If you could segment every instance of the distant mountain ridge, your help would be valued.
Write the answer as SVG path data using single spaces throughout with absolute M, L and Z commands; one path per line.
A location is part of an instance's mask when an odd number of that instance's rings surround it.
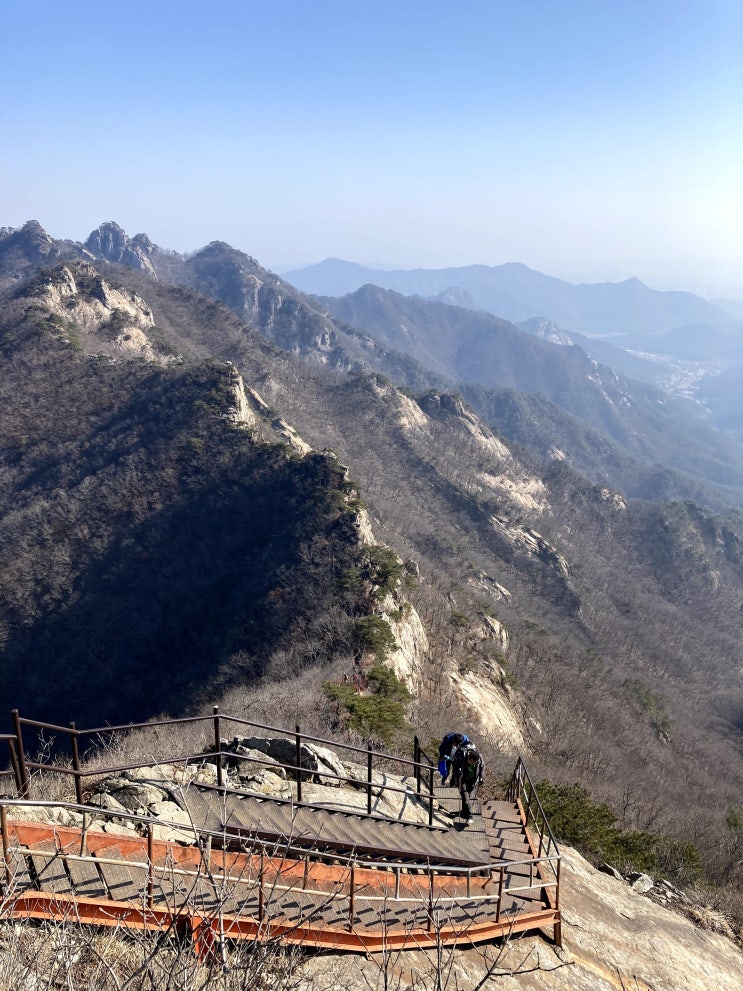
M 628 379 L 589 357 L 581 347 L 564 344 L 571 339 L 552 325 L 545 341 L 485 312 L 477 312 L 366 285 L 354 293 L 341 297 L 317 297 L 329 313 L 358 329 L 368 331 L 381 345 L 410 355 L 419 364 L 455 384 L 480 415 L 508 437 L 533 448 L 536 443 L 544 457 L 552 446 L 563 449 L 559 438 L 562 425 L 556 429 L 557 417 L 538 413 L 539 403 L 533 394 L 540 394 L 593 432 L 624 448 L 625 455 L 652 464 L 660 464 L 726 485 L 743 467 L 741 450 L 682 405 L 652 386 Z M 496 410 L 504 405 L 493 393 L 506 388 L 531 397 L 531 413 L 525 413 L 515 435 L 498 417 Z M 598 464 L 607 465 L 610 459 L 608 447 L 597 457 L 598 446 L 578 462 L 576 446 L 568 445 L 570 461 L 595 480 Z M 644 482 L 634 490 L 628 463 L 619 466 L 604 479 L 632 493 L 649 492 Z M 534 436 L 527 441 L 528 427 L 545 442 Z M 631 356 L 621 352 L 631 365 Z
M 555 346 L 489 314 L 368 287 L 346 300 L 308 298 L 246 254 L 218 240 L 186 257 L 158 247 L 143 233 L 131 238 L 115 223 L 103 223 L 82 245 L 52 240 L 35 221 L 0 238 L 0 279 L 8 247 L 12 248 L 14 271 L 32 271 L 42 257 L 97 259 L 138 272 L 145 279 L 186 286 L 226 303 L 239 317 L 284 350 L 339 370 L 381 371 L 399 385 L 418 391 L 457 388 L 491 426 L 545 458 L 556 452 L 595 481 L 620 487 L 627 493 L 652 498 L 654 480 L 662 479 L 662 497 L 708 498 L 718 507 L 734 500 L 743 485 L 743 456 L 736 446 L 685 413 L 673 414 L 661 393 L 628 382 L 588 359 L 580 348 Z M 709 483 L 721 487 L 716 495 L 703 489 Z M 230 349 L 221 346 L 222 356 L 234 360 Z M 24 249 L 28 255 L 25 263 L 19 260 Z
M 659 334 L 687 324 L 702 324 L 720 328 L 730 328 L 740 321 L 735 315 L 689 292 L 653 290 L 635 277 L 620 283 L 574 284 L 530 269 L 521 263 L 509 263 L 492 267 L 480 265 L 434 270 L 376 270 L 335 259 L 329 259 L 316 265 L 284 273 L 283 278 L 303 291 L 322 296 L 340 296 L 351 293 L 368 284 L 410 295 L 432 298 L 454 291 L 470 299 L 473 306 L 515 323 L 537 317 L 550 319 L 565 329 L 592 335 L 617 337 L 623 344 L 637 345 Z

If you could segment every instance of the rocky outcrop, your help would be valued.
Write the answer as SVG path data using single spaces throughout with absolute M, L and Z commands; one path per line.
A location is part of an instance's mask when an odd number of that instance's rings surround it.
M 320 991 L 332 979 L 349 991 L 385 986 L 385 980 L 394 979 L 398 991 L 432 987 L 470 991 L 489 986 L 502 991 L 739 991 L 743 984 L 743 953 L 732 941 L 704 924 L 660 905 L 630 887 L 595 870 L 574 850 L 562 848 L 561 895 L 563 948 L 559 950 L 540 936 L 514 936 L 491 946 L 451 951 L 408 951 L 403 957 L 360 960 L 331 955 L 314 958 L 307 963 L 304 991 Z
M 264 422 L 269 425 L 274 436 L 285 443 L 299 454 L 306 454 L 313 450 L 311 446 L 304 441 L 290 424 L 282 418 L 275 415 L 269 406 L 254 389 L 249 388 L 243 392 L 245 416 L 251 418 L 244 421 L 256 423 Z
M 92 232 L 85 243 L 85 247 L 96 258 L 110 262 L 123 264 L 147 274 L 154 279 L 158 279 L 152 259 L 157 249 L 146 234 L 141 233 L 130 239 L 122 228 L 114 222 L 106 222 Z
M 390 652 L 388 662 L 396 676 L 408 689 L 413 695 L 417 695 L 419 686 L 423 661 L 429 650 L 429 641 L 423 624 L 415 608 L 406 600 L 398 603 L 393 596 L 388 596 L 384 606 L 383 617 L 388 623 L 396 642 L 396 649 Z
M 53 313 L 61 336 L 89 352 L 124 357 L 142 357 L 148 360 L 162 362 L 173 359 L 160 353 L 150 336 L 155 324 L 152 311 L 142 298 L 131 290 L 114 288 L 101 276 L 93 265 L 87 262 L 59 266 L 30 286 L 29 292 L 36 305 L 40 305 Z
M 77 258 L 86 254 L 80 246 L 54 240 L 37 221 L 31 220 L 18 229 L 0 228 L 0 288 L 11 286 L 27 277 L 40 268 L 56 264 L 63 258 Z
M 452 675 L 452 685 L 470 713 L 470 722 L 480 727 L 480 732 L 499 748 L 506 752 L 517 752 L 526 756 L 532 751 L 527 741 L 523 726 L 516 714 L 508 693 L 501 687 L 503 672 L 494 670 L 488 677 L 488 672 L 470 672 Z
M 490 518 L 490 522 L 495 530 L 506 538 L 513 546 L 521 551 L 534 556 L 546 564 L 562 578 L 568 579 L 570 573 L 567 560 L 543 537 L 532 529 L 522 525 L 514 525 L 507 519 L 501 516 L 493 514 Z

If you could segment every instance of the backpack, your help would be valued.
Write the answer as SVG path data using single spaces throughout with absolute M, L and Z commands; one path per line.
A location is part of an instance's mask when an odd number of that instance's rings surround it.
M 457 752 L 458 759 L 463 763 L 465 762 L 469 754 L 473 752 L 476 757 L 479 757 L 475 746 L 466 736 L 463 742 L 458 749 Z
M 455 764 L 458 771 L 459 775 L 467 779 L 466 771 L 468 767 L 468 759 L 472 754 L 475 758 L 475 766 L 476 772 L 478 775 L 481 765 L 481 758 L 476 748 L 473 743 L 468 741 L 459 747 L 455 754 Z
M 451 752 L 454 745 L 454 738 L 458 736 L 462 736 L 462 742 L 459 744 L 457 749 L 461 748 L 463 745 L 469 742 L 469 737 L 465 734 L 460 734 L 456 732 L 450 732 L 444 736 L 439 748 L 439 755 L 442 757 L 451 755 Z

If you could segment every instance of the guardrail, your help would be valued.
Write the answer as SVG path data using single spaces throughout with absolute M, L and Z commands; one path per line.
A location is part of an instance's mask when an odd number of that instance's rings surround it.
M 12 769 L 2 773 L 14 777 L 18 795 L 27 799 L 31 792 L 31 770 L 74 777 L 75 796 L 78 804 L 84 804 L 83 782 L 88 778 L 169 763 L 204 761 L 213 761 L 216 765 L 216 787 L 236 791 L 225 784 L 225 762 L 239 760 L 276 767 L 279 762 L 241 755 L 223 749 L 221 736 L 229 723 L 294 740 L 294 762 L 278 764 L 294 778 L 297 803 L 313 805 L 302 801 L 302 780 L 309 770 L 302 766 L 302 743 L 310 743 L 363 755 L 367 773 L 363 779 L 322 770 L 322 778 L 334 778 L 339 782 L 367 789 L 367 815 L 372 812 L 372 795 L 374 790 L 411 794 L 410 789 L 384 782 L 374 781 L 374 764 L 391 761 L 409 770 L 416 780 L 415 797 L 428 808 L 428 825 L 434 828 L 434 764 L 421 748 L 417 736 L 414 740 L 414 759 L 375 752 L 370 745 L 364 748 L 303 733 L 299 725 L 292 731 L 221 713 L 215 705 L 212 714 L 83 729 L 78 729 L 73 721 L 64 726 L 21 717 L 17 709 L 12 711 L 15 734 L 2 734 L 10 749 Z M 212 746 L 202 752 L 179 753 L 154 760 L 106 766 L 85 767 L 81 759 L 81 739 L 91 740 L 86 756 L 96 749 L 96 739 L 113 734 L 200 723 L 211 724 Z M 70 764 L 31 760 L 28 756 L 24 744 L 24 728 L 65 735 L 69 742 Z
M 0 734 L 0 741 L 6 741 L 8 748 L 11 767 L 8 769 L 0 769 L 0 778 L 8 777 L 13 778 L 17 788 L 20 788 L 21 777 L 17 751 L 17 740 L 15 735 L 11 734 Z
M 505 896 L 512 899 L 534 898 L 545 888 L 556 888 L 559 881 L 559 870 L 554 871 L 554 881 L 547 882 L 539 875 L 543 864 L 559 857 L 524 858 L 491 866 L 488 870 L 422 861 L 401 866 L 384 861 L 357 861 L 354 856 L 333 856 L 333 865 L 320 867 L 307 850 L 292 845 L 291 835 L 280 844 L 251 837 L 251 849 L 238 858 L 224 850 L 224 831 L 191 828 L 159 818 L 156 824 L 174 827 L 185 836 L 191 835 L 200 855 L 196 860 L 187 851 L 191 848 L 153 839 L 153 820 L 143 816 L 73 803 L 2 799 L 0 803 L 0 826 L 7 892 L 14 892 L 13 832 L 19 828 L 54 834 L 55 849 L 29 848 L 35 857 L 101 865 L 108 863 L 141 871 L 146 882 L 142 889 L 147 910 L 158 909 L 155 891 L 157 877 L 174 876 L 203 884 L 206 878 L 216 887 L 244 885 L 245 895 L 257 894 L 256 920 L 262 925 L 267 909 L 267 892 L 278 899 L 281 892 L 300 891 L 310 896 L 341 898 L 348 901 L 347 930 L 354 930 L 357 901 L 380 903 L 398 902 L 427 906 L 425 931 L 431 935 L 442 923 L 441 913 L 466 899 L 472 909 L 483 908 L 489 913 L 484 924 L 503 925 Z M 127 843 L 128 855 L 109 860 L 105 855 L 105 846 L 115 846 L 116 836 L 109 832 L 98 834 L 104 845 L 90 853 L 86 840 L 93 835 L 84 828 L 63 827 L 50 823 L 23 823 L 22 816 L 24 809 L 61 809 L 102 820 L 124 820 L 144 828 L 147 835 L 118 837 Z M 194 911 L 186 899 L 182 905 L 168 905 L 170 913 L 188 913 Z M 381 870 L 394 875 L 392 889 L 382 882 Z M 513 928 L 516 920 L 508 913 L 508 925 Z M 112 919 L 110 906 L 101 914 Z M 9 822 L 8 807 L 17 822 Z M 292 872 L 290 861 L 302 867 Z
M 559 885 L 561 860 L 558 847 L 533 783 L 520 756 L 507 790 L 507 798 L 518 804 L 525 826 L 528 841 L 539 865 L 538 869 L 544 883 L 545 893 L 552 908 L 559 913 Z M 556 925 L 556 942 L 560 943 L 559 921 Z

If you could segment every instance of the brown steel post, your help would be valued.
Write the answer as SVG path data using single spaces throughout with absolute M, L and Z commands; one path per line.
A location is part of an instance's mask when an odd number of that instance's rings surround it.
M 348 925 L 349 931 L 353 931 L 353 924 L 355 913 L 355 866 L 352 864 L 350 868 L 350 893 L 349 916 L 349 920 Z
M 28 798 L 30 793 L 30 785 L 28 771 L 26 766 L 25 753 L 23 745 L 22 733 L 20 719 L 18 709 L 13 709 L 12 714 L 16 736 L 18 757 L 20 768 L 21 783 L 20 794 L 21 798 Z
M 371 743 L 368 743 L 367 748 L 367 814 L 370 815 L 372 808 L 372 750 Z
M 75 780 L 76 799 L 78 804 L 83 804 L 80 757 L 79 759 L 78 735 L 75 722 L 70 722 L 69 725 L 71 731 L 70 740 L 73 769 Z
M 527 798 L 526 806 L 524 810 L 524 822 L 525 828 L 528 828 L 531 810 L 531 805 L 533 794 L 531 787 L 527 792 L 525 788 L 525 794 Z
M 20 795 L 22 787 L 21 773 L 16 750 L 16 741 L 10 737 L 7 741 L 10 754 L 11 765 L 13 769 L 17 793 Z
M 429 769 L 429 808 L 428 821 L 429 827 L 433 822 L 434 788 L 434 769 L 431 765 Z
M 0 830 L 2 837 L 2 843 L 3 857 L 5 868 L 5 875 L 7 886 L 10 887 L 12 882 L 12 876 L 10 863 L 9 842 L 7 827 L 7 810 L 4 805 L 0 807 Z
M 154 857 L 153 836 L 153 831 L 152 824 L 148 822 L 147 829 L 147 907 L 152 910 L 153 904 L 154 878 L 153 861 Z
M 213 705 L 214 738 L 216 761 L 217 775 L 217 784 L 219 788 L 223 787 L 223 779 L 221 733 L 219 710 L 218 705 Z
M 434 919 L 433 915 L 434 909 L 434 873 L 431 869 L 429 863 L 429 887 L 427 931 L 432 933 Z
M 503 890 L 504 886 L 504 868 L 501 866 L 500 871 L 497 899 L 496 918 L 496 923 L 500 922 Z
M 421 787 L 420 753 L 420 747 L 418 735 L 414 735 L 414 753 L 415 773 L 417 793 L 420 793 Z
M 562 947 L 561 915 L 559 897 L 561 859 L 558 858 L 557 862 L 556 873 L 555 902 L 555 921 L 553 929 L 553 936 L 555 944 L 560 948 Z
M 87 813 L 83 813 L 82 818 L 82 826 L 80 834 L 80 848 L 79 856 L 83 857 L 87 855 L 87 836 L 90 823 L 89 817 Z
M 300 803 L 302 800 L 301 762 L 301 743 L 300 728 L 299 724 L 295 724 L 296 742 L 296 772 L 297 794 L 297 799 Z
M 259 861 L 259 877 L 258 900 L 258 919 L 259 923 L 262 923 L 264 914 L 264 894 L 263 885 L 264 863 L 264 851 L 261 849 Z

